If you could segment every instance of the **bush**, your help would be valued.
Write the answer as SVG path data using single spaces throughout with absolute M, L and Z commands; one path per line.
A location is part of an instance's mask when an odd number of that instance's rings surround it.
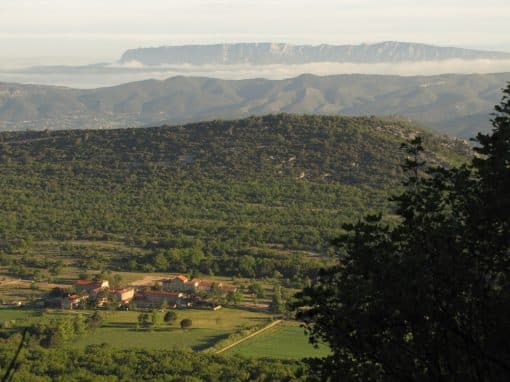
M 192 325 L 192 320 L 190 319 L 183 319 L 180 323 L 181 328 L 184 329 L 190 328 Z
M 175 311 L 169 310 L 171 311 L 167 311 L 164 317 L 164 321 L 168 324 L 171 324 L 176 321 L 177 317 L 177 315 Z

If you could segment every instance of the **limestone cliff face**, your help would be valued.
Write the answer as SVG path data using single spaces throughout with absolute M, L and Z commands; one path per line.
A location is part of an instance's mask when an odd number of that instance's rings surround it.
M 128 50 L 121 57 L 120 62 L 137 61 L 146 65 L 185 64 L 203 65 L 208 64 L 222 64 L 226 65 L 241 64 L 255 64 L 259 65 L 276 64 L 300 64 L 314 62 L 346 62 L 367 63 L 440 60 L 453 59 L 510 59 L 510 53 L 482 51 L 448 47 L 442 47 L 413 43 L 391 42 L 384 42 L 375 44 L 347 45 L 294 45 L 279 43 L 244 43 L 228 44 L 171 46 L 152 48 L 143 48 Z

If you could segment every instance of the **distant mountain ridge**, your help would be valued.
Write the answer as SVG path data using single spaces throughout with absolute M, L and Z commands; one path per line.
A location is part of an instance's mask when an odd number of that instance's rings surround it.
M 448 75 L 407 77 L 372 75 L 344 75 L 326 76 L 302 75 L 293 79 L 279 80 L 251 79 L 245 80 L 224 80 L 202 77 L 174 77 L 163 81 L 153 80 L 134 82 L 112 87 L 84 90 L 50 86 L 0 83 L 0 131 L 27 130 L 88 129 L 154 126 L 164 124 L 178 124 L 218 119 L 234 119 L 254 115 L 285 113 L 337 115 L 354 115 L 398 116 L 413 120 L 443 132 L 462 137 L 469 137 L 489 127 L 489 116 L 501 95 L 501 89 L 510 78 L 510 73 L 494 74 Z
M 217 64 L 227 65 L 242 64 L 264 65 L 271 64 L 300 64 L 316 62 L 342 62 L 365 63 L 432 61 L 436 60 L 459 59 L 469 60 L 478 59 L 510 59 L 510 53 L 437 46 L 417 43 L 399 42 L 388 41 L 374 44 L 346 45 L 296 45 L 281 43 L 245 43 L 198 45 L 166 46 L 149 48 L 140 48 L 127 50 L 120 59 L 121 63 L 136 61 L 145 65 L 190 64 L 194 65 Z

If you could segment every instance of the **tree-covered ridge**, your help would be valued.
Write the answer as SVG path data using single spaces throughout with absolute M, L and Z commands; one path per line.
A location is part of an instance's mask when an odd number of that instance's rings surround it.
M 339 234 L 342 223 L 374 209 L 387 209 L 386 197 L 400 179 L 399 164 L 403 158 L 399 149 L 400 143 L 417 134 L 421 135 L 429 148 L 427 156 L 431 162 L 441 164 L 463 161 L 470 155 L 469 149 L 462 141 L 429 133 L 399 120 L 283 115 L 273 115 L 234 121 L 217 121 L 181 126 L 140 129 L 7 133 L 0 134 L 0 187 L 0 234 L 6 247 L 26 239 L 45 240 L 116 240 L 152 250 L 149 255 L 125 254 L 115 265 L 122 268 L 182 272 L 195 270 L 206 273 L 239 274 L 249 277 L 272 275 L 275 270 L 287 276 L 308 274 L 317 265 L 296 250 L 322 251 L 328 239 Z
M 426 132 L 404 121 L 363 117 L 355 118 L 343 117 L 305 116 L 281 114 L 250 118 L 237 121 L 214 121 L 181 126 L 168 126 L 138 129 L 103 130 L 8 133 L 1 133 L 0 160 L 7 164 L 11 161 L 20 161 L 27 165 L 36 162 L 47 164 L 85 164 L 89 166 L 107 166 L 112 169 L 121 169 L 163 171 L 170 169 L 179 171 L 175 176 L 186 174 L 201 175 L 207 177 L 224 176 L 238 178 L 265 178 L 269 175 L 285 178 L 304 175 L 308 180 L 333 179 L 345 183 L 378 182 L 390 175 L 398 175 L 398 165 L 402 156 L 395 150 L 402 141 L 418 134 L 424 135 L 430 150 L 431 160 L 444 164 L 468 154 L 468 148 L 462 141 Z

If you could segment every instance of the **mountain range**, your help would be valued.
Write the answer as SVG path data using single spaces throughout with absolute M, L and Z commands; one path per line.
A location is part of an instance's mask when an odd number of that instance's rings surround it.
M 225 80 L 195 77 L 174 77 L 163 81 L 148 80 L 111 87 L 85 90 L 51 86 L 0 83 L 0 131 L 136 127 L 184 123 L 218 119 L 230 119 L 281 112 L 307 114 L 399 116 L 452 135 L 469 137 L 488 128 L 490 113 L 500 97 L 500 90 L 510 78 L 510 73 L 491 74 L 420 76 L 412 77 L 365 75 L 347 75 L 325 76 L 302 75 L 293 79 L 279 80 L 251 79 L 245 80 Z
M 510 59 L 510 53 L 474 50 L 451 47 L 442 47 L 424 44 L 391 41 L 372 44 L 350 45 L 295 45 L 280 43 L 245 43 L 201 45 L 166 46 L 150 48 L 140 48 L 127 50 L 120 59 L 121 64 L 133 61 L 146 65 L 190 64 L 195 65 L 202 65 L 221 64 L 225 65 L 242 64 L 264 65 L 271 64 L 300 64 L 316 62 L 342 62 L 365 63 L 430 61 L 454 59 L 472 60 L 477 59 Z

